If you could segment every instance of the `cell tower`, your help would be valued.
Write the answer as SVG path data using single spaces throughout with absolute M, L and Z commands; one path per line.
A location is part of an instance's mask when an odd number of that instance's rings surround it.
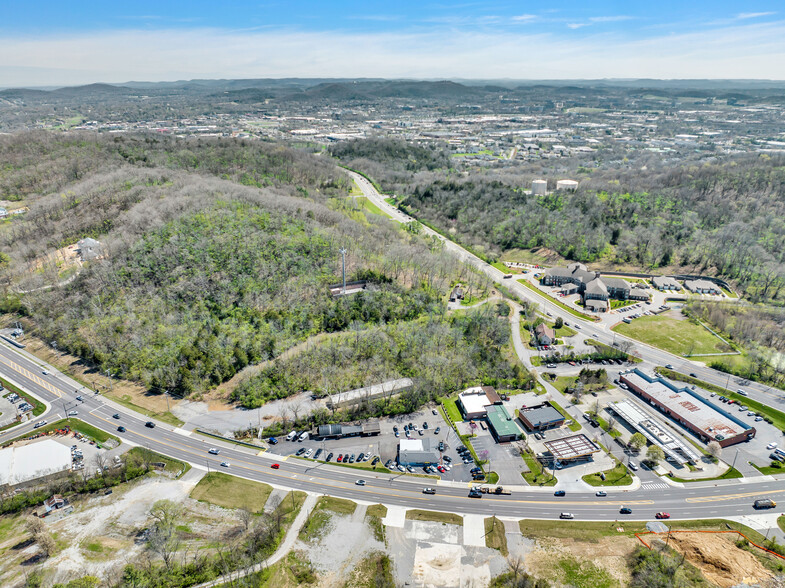
M 342 257 L 342 288 L 341 292 L 344 296 L 346 293 L 346 283 L 345 260 L 345 255 L 347 251 L 343 246 L 340 250 Z

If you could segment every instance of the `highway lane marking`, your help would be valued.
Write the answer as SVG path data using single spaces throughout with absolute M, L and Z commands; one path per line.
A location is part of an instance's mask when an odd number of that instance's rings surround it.
M 31 380 L 43 388 L 61 398 L 62 394 L 60 390 L 53 386 L 47 381 L 34 374 L 20 365 L 0 355 L 0 361 L 17 373 Z
M 712 502 L 716 502 L 736 499 L 739 498 L 748 498 L 762 495 L 763 494 L 776 494 L 785 492 L 785 487 L 784 489 L 774 490 L 769 490 L 754 492 L 735 494 L 730 494 L 718 496 L 710 496 L 702 497 L 686 498 L 685 502 L 691 503 Z
M 238 467 L 256 474 L 260 474 L 288 480 L 295 479 L 301 474 L 310 475 L 307 471 L 302 473 L 294 472 L 290 475 L 270 468 L 270 471 L 259 469 L 260 464 L 249 462 L 240 459 L 235 462 L 243 465 Z M 344 490 L 353 488 L 357 491 L 378 495 L 373 489 L 380 486 L 355 487 L 349 482 L 343 482 L 318 476 L 310 476 L 309 481 L 331 488 Z M 190 455 L 202 457 L 206 460 L 210 460 L 209 454 L 196 453 L 192 448 L 185 445 L 173 444 L 164 440 L 156 439 L 140 433 L 135 433 L 141 437 L 153 443 L 158 443 Z M 607 501 L 575 502 L 552 500 L 512 500 L 503 500 L 503 502 L 523 504 L 536 504 L 599 505 L 608 505 Z M 422 491 L 403 489 L 397 490 L 408 494 L 389 493 L 385 492 L 383 496 L 392 496 L 402 498 L 416 498 L 420 500 L 430 500 L 422 496 L 416 496 Z M 653 504 L 653 501 L 629 501 L 624 504 L 635 505 Z M 467 497 L 451 495 L 440 495 L 440 498 L 463 500 Z M 95 415 L 99 419 L 111 424 L 111 421 Z M 489 499 L 500 500 L 493 495 L 487 495 Z M 374 478 L 380 482 L 384 482 L 384 478 Z M 211 458 L 216 463 L 220 463 L 219 459 Z M 176 459 L 183 459 L 178 457 L 172 456 Z M 216 470 L 221 471 L 219 465 Z

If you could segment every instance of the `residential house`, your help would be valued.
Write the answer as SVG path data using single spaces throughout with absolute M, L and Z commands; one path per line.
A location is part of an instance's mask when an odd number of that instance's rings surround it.
M 544 323 L 540 323 L 534 330 L 536 339 L 539 345 L 552 345 L 556 339 L 555 334 L 553 329 Z
M 77 251 L 79 254 L 82 261 L 90 261 L 98 258 L 102 256 L 101 250 L 102 246 L 100 242 L 91 238 L 86 238 L 77 242 Z

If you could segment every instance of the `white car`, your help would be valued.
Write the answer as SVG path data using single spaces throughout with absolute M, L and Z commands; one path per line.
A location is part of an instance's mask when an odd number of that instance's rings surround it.
M 43 371 L 42 369 L 42 374 L 45 375 L 49 375 L 49 374 L 48 370 L 44 369 Z
M 766 447 L 768 450 L 773 449 L 777 447 L 777 442 L 770 442 Z
M 228 467 L 230 466 L 229 462 L 224 461 L 223 463 L 222 461 L 220 465 L 223 467 Z
M 310 448 L 305 452 L 304 457 L 307 458 L 311 458 L 309 457 L 313 454 L 313 450 L 314 449 Z
M 366 485 L 366 481 L 361 479 L 357 480 L 356 480 L 355 484 L 359 486 L 364 486 Z
M 220 450 L 216 448 L 210 448 L 207 452 L 214 455 L 218 455 L 220 452 Z

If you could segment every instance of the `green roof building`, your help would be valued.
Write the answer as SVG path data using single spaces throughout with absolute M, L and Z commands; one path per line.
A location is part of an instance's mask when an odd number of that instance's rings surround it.
M 522 431 L 516 424 L 514 419 L 502 405 L 491 405 L 487 407 L 487 417 L 490 429 L 497 442 L 501 443 L 517 440 Z

